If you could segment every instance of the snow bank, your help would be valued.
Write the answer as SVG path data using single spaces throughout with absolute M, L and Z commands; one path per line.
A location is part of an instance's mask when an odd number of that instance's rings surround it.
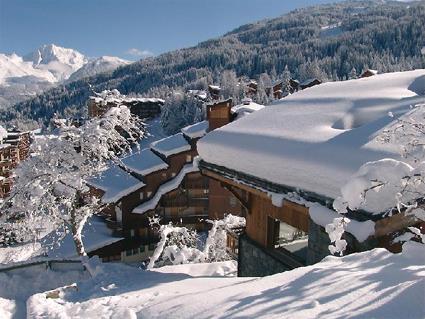
M 23 268 L 16 270 L 12 273 L 5 273 L 0 271 L 0 318 L 4 319 L 13 318 L 26 318 L 26 301 L 31 295 L 71 284 L 78 281 L 87 280 L 89 276 L 86 272 L 78 271 L 74 270 L 58 271 L 47 270 L 43 267 L 33 267 Z M 34 318 L 29 310 L 27 318 Z
M 237 262 L 233 260 L 231 261 L 227 261 L 212 263 L 199 263 L 179 265 L 170 266 L 166 266 L 158 268 L 154 268 L 150 270 L 155 272 L 162 273 L 186 274 L 192 277 L 229 277 L 234 277 L 237 273 Z
M 166 157 L 186 151 L 190 150 L 192 148 L 184 137 L 182 133 L 179 133 L 163 139 L 162 139 L 151 144 L 151 148 L 159 153 L 164 155 Z
M 192 277 L 190 269 L 199 265 L 182 265 L 177 268 L 169 267 L 163 268 L 161 273 L 154 271 L 142 271 L 122 265 L 107 264 L 101 275 L 78 284 L 78 291 L 73 291 L 60 295 L 58 299 L 46 299 L 45 294 L 35 294 L 28 302 L 28 311 L 34 317 L 54 317 L 69 318 L 73 317 L 104 318 L 123 317 L 125 312 L 135 317 L 152 318 L 312 318 L 423 318 L 425 314 L 423 295 L 425 284 L 425 255 L 422 247 L 412 244 L 406 253 L 395 255 L 383 249 L 377 249 L 340 258 L 328 257 L 318 264 L 262 278 L 228 278 Z
M 413 84 L 425 76 L 425 70 L 383 74 L 368 78 L 339 82 L 330 82 L 296 93 L 246 117 L 211 132 L 198 142 L 198 151 L 201 158 L 207 162 L 222 166 L 282 185 L 309 191 L 331 198 L 337 198 L 340 194 L 340 189 L 360 167 L 363 163 L 386 158 L 399 158 L 397 146 L 376 141 L 377 134 L 395 119 L 388 116 L 388 112 L 392 112 L 396 118 L 408 111 L 410 106 L 423 101 L 424 97 L 419 95 Z
M 180 185 L 184 178 L 188 173 L 199 171 L 199 169 L 191 164 L 186 164 L 181 170 L 178 175 L 171 180 L 161 185 L 155 194 L 153 198 L 143 203 L 135 208 L 131 213 L 139 214 L 143 214 L 148 211 L 156 208 L 162 196 L 167 193 L 175 189 Z

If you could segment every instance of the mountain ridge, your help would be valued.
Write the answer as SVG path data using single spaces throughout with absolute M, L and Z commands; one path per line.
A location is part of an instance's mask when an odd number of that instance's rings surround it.
M 54 44 L 43 45 L 31 52 L 21 57 L 15 53 L 9 54 L 0 53 L 0 106 L 5 107 L 9 105 L 40 93 L 59 84 L 69 80 L 73 75 L 72 80 L 76 80 L 88 76 L 92 76 L 99 73 L 111 71 L 120 66 L 129 64 L 131 62 L 115 57 L 110 57 L 88 58 L 77 50 L 61 47 Z
M 383 72 L 399 71 L 425 67 L 425 56 L 421 52 L 425 39 L 425 1 L 404 3 L 400 2 L 364 1 L 348 1 L 339 3 L 322 5 L 295 10 L 278 18 L 268 19 L 242 26 L 220 37 L 205 41 L 193 47 L 172 51 L 119 68 L 112 72 L 75 81 L 51 90 L 29 101 L 15 105 L 14 112 L 0 114 L 0 120 L 7 121 L 20 116 L 46 122 L 56 113 L 62 114 L 67 110 L 72 110 L 73 114 L 83 115 L 85 110 L 84 106 L 91 92 L 107 89 L 117 89 L 124 94 L 135 93 L 163 97 L 174 88 L 192 89 L 205 88 L 205 84 L 218 83 L 223 70 L 234 70 L 237 76 L 257 78 L 264 72 L 271 74 L 282 74 L 287 66 L 293 77 L 303 80 L 314 76 L 326 80 L 342 80 L 348 78 L 353 71 L 358 75 L 364 68 L 373 68 Z M 330 32 L 326 26 L 336 26 L 338 32 Z

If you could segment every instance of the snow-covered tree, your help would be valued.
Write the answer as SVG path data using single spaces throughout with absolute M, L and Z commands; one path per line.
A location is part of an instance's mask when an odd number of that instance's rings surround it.
M 196 231 L 182 226 L 176 226 L 171 223 L 166 225 L 159 225 L 160 219 L 156 217 L 151 218 L 151 226 L 159 228 L 160 240 L 148 265 L 149 269 L 159 266 L 170 264 L 174 265 L 179 264 L 223 261 L 231 259 L 227 251 L 226 245 L 227 231 L 229 229 L 241 227 L 245 226 L 245 218 L 236 216 L 230 214 L 219 220 L 206 220 L 212 225 L 204 244 Z
M 401 160 L 391 159 L 384 159 L 365 163 L 351 179 L 341 190 L 341 196 L 334 201 L 333 205 L 337 212 L 343 215 L 349 210 L 354 211 L 359 209 L 386 216 L 391 216 L 395 214 L 402 214 L 410 220 L 412 224 L 425 221 L 425 104 L 421 104 L 414 107 L 406 114 L 394 120 L 391 125 L 380 134 L 377 139 L 382 143 L 389 144 L 393 147 L 399 147 Z M 329 234 L 333 244 L 330 248 L 332 253 L 343 253 L 347 244 L 342 238 L 347 223 L 351 221 L 346 217 L 334 219 L 333 224 L 329 224 L 326 229 Z M 425 242 L 421 230 L 414 227 L 407 227 L 411 237 Z M 390 111 L 389 116 L 395 117 Z
M 257 89 L 257 93 L 255 97 L 255 101 L 259 104 L 265 105 L 269 104 L 272 99 L 267 93 L 267 89 L 271 87 L 272 82 L 268 74 L 264 73 L 260 75 L 258 82 Z M 273 95 L 272 91 L 270 95 Z
M 203 103 L 193 96 L 179 91 L 176 91 L 171 97 L 167 99 L 163 107 L 161 115 L 161 125 L 164 131 L 168 134 L 174 134 L 182 128 L 186 126 L 194 123 L 203 120 L 205 115 L 202 107 Z
M 15 172 L 14 185 L 8 198 L 3 202 L 1 209 L 0 226 L 2 230 L 0 237 L 0 242 L 7 242 L 12 239 L 21 242 L 35 239 L 41 228 L 55 233 L 59 238 L 63 238 L 66 233 L 71 233 L 78 255 L 82 256 L 86 254 L 81 236 L 82 229 L 89 216 L 100 211 L 103 205 L 89 194 L 89 189 L 86 182 L 89 178 L 107 168 L 109 161 L 118 161 L 118 156 L 130 150 L 130 145 L 144 134 L 143 124 L 137 117 L 133 117 L 126 106 L 112 107 L 104 116 L 88 121 L 83 126 L 77 127 L 64 123 L 54 134 L 37 137 L 31 145 L 31 156 L 20 164 Z
M 231 98 L 237 104 L 241 102 L 244 97 L 245 92 L 244 91 L 244 86 L 240 82 L 237 77 L 235 72 L 231 70 L 226 70 L 221 73 L 220 80 L 220 86 L 221 90 L 220 92 L 221 96 L 225 99 Z
M 355 67 L 353 67 L 349 73 L 348 75 L 348 79 L 355 79 L 359 76 L 357 76 L 357 71 Z

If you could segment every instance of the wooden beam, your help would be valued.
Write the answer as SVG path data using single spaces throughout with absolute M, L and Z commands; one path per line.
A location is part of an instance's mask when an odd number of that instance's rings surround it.
M 256 195 L 266 199 L 270 199 L 270 196 L 265 192 L 255 188 L 253 188 L 247 185 L 239 183 L 235 181 L 222 176 L 218 174 L 202 168 L 201 173 L 204 175 L 214 179 L 218 181 L 229 185 L 248 192 Z
M 234 195 L 235 197 L 248 212 L 249 212 L 249 206 L 247 202 L 234 190 L 232 186 L 228 185 L 227 185 L 223 183 L 222 186 Z

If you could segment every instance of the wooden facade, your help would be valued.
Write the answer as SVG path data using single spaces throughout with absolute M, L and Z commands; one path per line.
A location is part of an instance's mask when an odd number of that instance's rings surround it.
M 8 131 L 7 137 L 3 139 L 2 143 L 0 146 L 0 198 L 5 198 L 9 193 L 11 189 L 13 182 L 12 178 L 11 178 L 13 171 L 21 161 L 26 159 L 29 155 L 30 145 L 31 141 L 29 132 L 22 132 L 14 130 L 12 131 Z

